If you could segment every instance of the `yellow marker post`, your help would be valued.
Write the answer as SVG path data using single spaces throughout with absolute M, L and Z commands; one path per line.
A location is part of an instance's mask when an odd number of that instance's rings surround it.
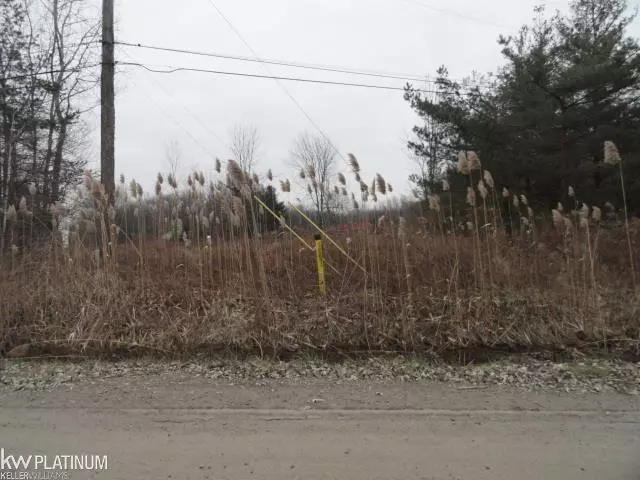
M 315 235 L 315 242 L 316 246 L 315 251 L 316 251 L 317 267 L 320 294 L 323 296 L 326 294 L 326 286 L 324 264 L 323 244 L 321 235 Z

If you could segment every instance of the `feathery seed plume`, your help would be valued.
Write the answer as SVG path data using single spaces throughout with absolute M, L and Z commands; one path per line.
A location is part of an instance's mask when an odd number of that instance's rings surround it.
M 523 194 L 521 194 L 520 197 L 520 202 L 525 206 L 527 206 L 528 205 L 528 201 L 527 197 Z
M 620 164 L 622 160 L 621 159 L 619 152 L 616 145 L 611 141 L 605 141 L 604 146 L 604 163 L 610 165 L 614 166 Z
M 568 196 L 572 198 L 575 197 L 575 191 L 573 187 L 574 186 L 569 186 L 568 189 Z
M 516 209 L 519 208 L 520 204 L 520 203 L 519 199 L 517 195 L 514 195 L 513 198 L 513 205 Z
M 17 213 L 16 209 L 14 205 L 10 205 L 8 208 L 6 215 L 7 221 L 8 223 L 12 224 L 16 223 L 17 219 Z
M 222 166 L 219 158 L 216 158 L 215 163 L 215 171 L 220 174 Z
M 471 186 L 467 188 L 467 193 L 466 200 L 467 204 L 471 206 L 475 206 L 476 204 L 476 196 L 475 191 Z
M 482 199 L 485 201 L 489 193 L 487 187 L 485 186 L 485 182 L 481 179 L 478 184 L 478 190 Z
M 378 173 L 377 172 L 375 182 L 377 185 L 378 192 L 382 195 L 386 195 L 387 191 L 387 185 L 385 179 Z
M 232 182 L 239 186 L 245 183 L 245 176 L 242 171 L 240 167 L 236 161 L 230 158 L 227 163 L 227 171 L 229 175 Z
M 37 188 L 35 183 L 31 182 L 28 187 L 30 197 L 31 196 L 35 196 L 37 193 Z
M 442 188 L 443 192 L 446 192 L 450 190 L 450 186 L 448 180 L 446 179 L 442 179 Z
M 481 164 L 480 160 L 478 156 L 475 151 L 471 151 L 467 153 L 467 154 L 469 170 L 472 171 L 480 170 L 481 168 Z
M 389 193 L 393 193 L 393 188 L 391 184 L 389 183 L 387 183 L 387 189 Z
M 493 189 L 495 187 L 495 183 L 492 175 L 490 171 L 486 170 L 484 172 L 484 180 L 486 184 L 489 189 Z
M 125 184 L 125 178 L 124 174 L 120 174 L 120 179 L 119 179 L 121 184 Z
M 357 159 L 356 158 L 352 153 L 349 153 L 348 156 L 349 163 L 351 167 L 354 174 L 358 174 L 360 171 L 360 166 Z
M 592 210 L 592 217 L 595 222 L 597 222 L 601 221 L 602 215 L 602 211 L 599 207 L 595 206 L 594 206 Z
M 273 181 L 273 174 L 271 169 L 268 169 L 267 175 L 267 179 L 270 181 Z
M 341 185 L 345 186 L 346 184 L 346 178 L 343 173 L 339 173 L 338 176 L 338 180 Z
M 505 187 L 503 187 L 502 194 L 503 198 L 507 198 L 511 195 L 510 194 L 509 190 Z
M 460 174 L 467 175 L 470 173 L 470 168 L 469 161 L 467 157 L 467 154 L 463 151 L 458 152 L 458 157 L 457 170 Z

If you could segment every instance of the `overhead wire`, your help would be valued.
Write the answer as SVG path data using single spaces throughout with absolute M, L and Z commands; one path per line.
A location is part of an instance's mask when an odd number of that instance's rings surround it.
M 230 60 L 260 63 L 288 67 L 328 72 L 379 78 L 413 81 L 424 81 L 426 76 L 370 71 L 342 67 L 312 64 L 308 63 L 268 59 L 263 59 L 259 60 L 255 58 L 208 52 L 146 44 L 121 41 L 116 41 L 115 44 L 128 47 L 132 47 L 156 51 L 176 53 Z
M 298 82 L 315 84 L 330 85 L 364 88 L 394 91 L 405 91 L 404 87 L 389 86 L 385 85 L 356 83 L 295 77 L 272 75 L 267 75 L 248 73 L 189 67 L 182 67 L 166 66 L 162 69 L 137 62 L 117 62 L 117 64 L 140 67 L 150 72 L 164 74 L 171 74 L 183 71 L 188 72 L 205 73 L 210 74 L 242 77 L 262 79 L 267 79 Z M 414 90 L 428 93 L 432 91 L 420 88 Z M 463 91 L 462 95 L 468 95 L 469 93 Z
M 309 122 L 320 134 L 324 139 L 343 160 L 345 162 L 347 162 L 345 155 L 339 150 L 324 131 L 313 119 L 300 103 L 288 90 L 279 79 L 276 78 L 275 80 L 287 96 L 295 105 L 298 109 Z M 236 35 L 251 52 L 256 59 L 261 62 L 261 58 L 240 32 L 229 19 L 228 19 L 217 5 L 215 0 L 209 0 L 209 1 L 218 14 L 233 31 Z M 270 74 L 267 64 L 261 63 L 264 69 Z

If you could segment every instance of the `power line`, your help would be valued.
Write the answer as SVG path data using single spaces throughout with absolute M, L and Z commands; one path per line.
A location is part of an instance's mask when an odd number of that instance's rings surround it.
M 438 7 L 431 5 L 423 3 L 417 0 L 401 0 L 406 3 L 418 6 L 427 9 L 448 15 L 454 16 L 465 20 L 472 21 L 476 23 L 489 25 L 501 28 L 509 29 L 513 27 L 502 24 L 463 14 L 454 10 Z
M 4 81 L 13 80 L 20 80 L 30 78 L 46 75 L 50 75 L 60 73 L 79 73 L 79 72 L 90 68 L 94 68 L 103 64 L 100 62 L 86 65 L 82 67 L 69 68 L 65 69 L 57 69 L 35 72 L 7 77 L 0 77 L 0 80 Z
M 133 47 L 157 51 L 177 53 L 200 56 L 240 61 L 260 63 L 313 70 L 329 72 L 373 77 L 412 81 L 425 81 L 425 77 L 417 75 L 408 75 L 361 70 L 335 66 L 321 65 L 298 62 L 269 59 L 263 59 L 259 60 L 251 57 L 237 56 L 210 52 L 194 51 L 194 50 L 165 47 L 120 41 L 116 41 L 115 44 L 129 47 Z
M 322 129 L 317 124 L 311 117 L 294 96 L 293 96 L 279 79 L 275 79 L 279 86 L 305 117 L 321 135 L 324 139 L 345 162 L 347 161 L 344 155 L 337 149 L 335 145 Z M 221 17 L 234 32 L 236 35 L 252 53 L 256 60 L 261 61 L 260 57 L 257 53 L 239 31 L 217 6 L 215 0 L 209 0 L 213 7 Z M 262 63 L 263 68 L 269 73 L 271 73 L 266 64 Z
M 149 76 L 154 82 L 168 97 L 173 99 L 175 102 L 180 104 L 184 110 L 198 122 L 206 131 L 212 135 L 223 145 L 227 148 L 230 148 L 225 141 L 214 131 L 207 127 L 205 123 L 185 106 L 185 105 L 180 102 L 158 82 L 150 75 Z M 176 120 L 172 118 L 172 121 L 177 124 L 180 128 L 184 130 L 191 139 L 206 153 L 215 159 L 215 155 L 211 154 L 193 135 Z M 135 61 L 130 55 L 125 52 L 125 54 Z M 154 102 L 156 102 L 152 99 L 150 100 Z
M 137 66 L 154 73 L 171 74 L 182 71 L 203 73 L 232 76 L 288 81 L 307 83 L 343 86 L 365 88 L 396 91 L 404 91 L 404 87 L 399 87 L 380 85 L 343 82 L 295 77 L 243 73 L 239 72 L 215 70 L 189 67 L 177 67 L 167 66 L 165 70 L 151 67 L 141 63 L 133 62 L 117 62 L 121 65 Z

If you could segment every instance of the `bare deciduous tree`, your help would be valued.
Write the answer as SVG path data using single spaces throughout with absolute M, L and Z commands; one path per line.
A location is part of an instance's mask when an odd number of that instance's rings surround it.
M 307 133 L 299 134 L 290 153 L 295 165 L 302 173 L 307 183 L 306 187 L 306 194 L 313 204 L 319 219 L 320 224 L 324 223 L 333 206 L 334 196 L 331 183 L 336 168 L 335 149 L 329 140 L 321 136 L 313 136 Z
M 231 136 L 231 150 L 235 160 L 243 171 L 249 174 L 252 174 L 258 160 L 260 145 L 260 137 L 256 127 L 245 125 L 236 125 L 233 129 Z

